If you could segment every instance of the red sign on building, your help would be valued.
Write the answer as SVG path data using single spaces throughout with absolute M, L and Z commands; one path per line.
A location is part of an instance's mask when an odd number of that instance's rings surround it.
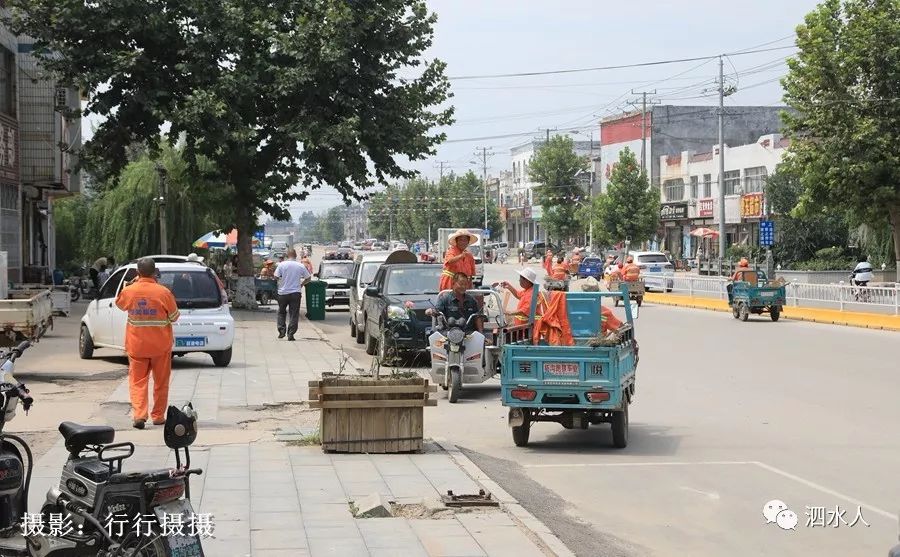
M 702 199 L 698 201 L 698 216 L 702 218 L 703 217 L 713 217 L 714 199 L 711 198 L 707 199 Z

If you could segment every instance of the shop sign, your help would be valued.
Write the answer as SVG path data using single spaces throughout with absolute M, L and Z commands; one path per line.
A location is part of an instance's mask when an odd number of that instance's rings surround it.
M 0 165 L 5 169 L 15 170 L 16 166 L 16 129 L 4 123 L 0 122 Z
M 763 213 L 763 193 L 752 193 L 741 196 L 741 218 L 760 218 Z
M 688 207 L 686 203 L 671 203 L 667 204 L 662 204 L 660 208 L 660 220 L 675 220 L 686 219 L 688 215 Z
M 698 217 L 713 217 L 714 200 L 712 197 L 707 199 L 702 199 L 698 201 Z

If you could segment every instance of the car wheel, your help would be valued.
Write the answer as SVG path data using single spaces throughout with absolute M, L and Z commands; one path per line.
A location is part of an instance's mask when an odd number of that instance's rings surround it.
M 450 373 L 448 400 L 451 403 L 456 403 L 458 400 L 461 393 L 462 387 L 461 372 L 457 369 L 453 369 Z
M 79 354 L 81 359 L 88 359 L 92 358 L 94 347 L 93 341 L 87 325 L 82 324 L 79 337 Z
M 229 365 L 232 358 L 232 348 L 227 348 L 229 349 L 214 352 L 210 352 L 210 356 L 211 356 L 216 367 L 226 367 Z
M 628 403 L 626 399 L 623 403 L 623 409 L 614 413 L 612 421 L 613 446 L 620 449 L 627 447 L 628 439 L 628 430 L 629 422 Z
M 770 317 L 773 322 L 777 322 L 779 320 L 780 316 L 781 309 L 780 306 L 772 306 L 770 309 Z
M 524 420 L 523 425 L 511 427 L 514 444 L 519 447 L 523 447 L 528 445 L 531 425 L 530 414 L 530 410 L 523 410 L 524 414 Z
M 357 344 L 364 344 L 365 342 L 365 333 L 357 324 L 356 329 L 356 331 L 355 340 Z
M 372 356 L 376 355 L 378 344 L 377 338 L 373 337 L 367 329 L 365 335 L 365 350 L 366 354 Z
M 356 338 L 358 334 L 357 328 L 355 322 L 354 322 L 351 317 L 350 324 L 350 336 Z
M 739 319 L 744 322 L 748 321 L 750 311 L 748 305 L 743 302 L 739 302 Z

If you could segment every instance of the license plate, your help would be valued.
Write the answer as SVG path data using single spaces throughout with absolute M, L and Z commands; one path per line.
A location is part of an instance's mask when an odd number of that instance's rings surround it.
M 176 523 L 167 516 L 181 515 L 181 522 L 184 526 L 181 535 L 166 535 L 171 555 L 182 557 L 204 557 L 200 538 L 196 535 L 190 535 L 190 521 L 195 518 L 193 509 L 187 500 L 177 500 L 155 508 L 154 511 L 161 524 L 168 522 L 172 524 Z
M 175 347 L 205 347 L 207 343 L 207 337 L 176 337 L 175 342 Z
M 652 266 L 647 270 L 650 272 L 656 273 L 661 272 L 661 267 L 659 266 Z
M 544 363 L 543 368 L 545 374 L 548 374 L 560 376 L 576 376 L 579 372 L 579 364 L 575 363 Z
M 773 292 L 761 292 L 761 296 L 765 298 L 770 298 L 775 296 L 775 293 Z

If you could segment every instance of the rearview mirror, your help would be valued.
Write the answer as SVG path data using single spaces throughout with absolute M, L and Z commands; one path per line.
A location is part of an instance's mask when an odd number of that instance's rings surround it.
M 368 286 L 367 288 L 366 286 L 365 294 L 368 296 L 376 297 L 380 296 L 380 294 L 378 288 L 374 286 Z

